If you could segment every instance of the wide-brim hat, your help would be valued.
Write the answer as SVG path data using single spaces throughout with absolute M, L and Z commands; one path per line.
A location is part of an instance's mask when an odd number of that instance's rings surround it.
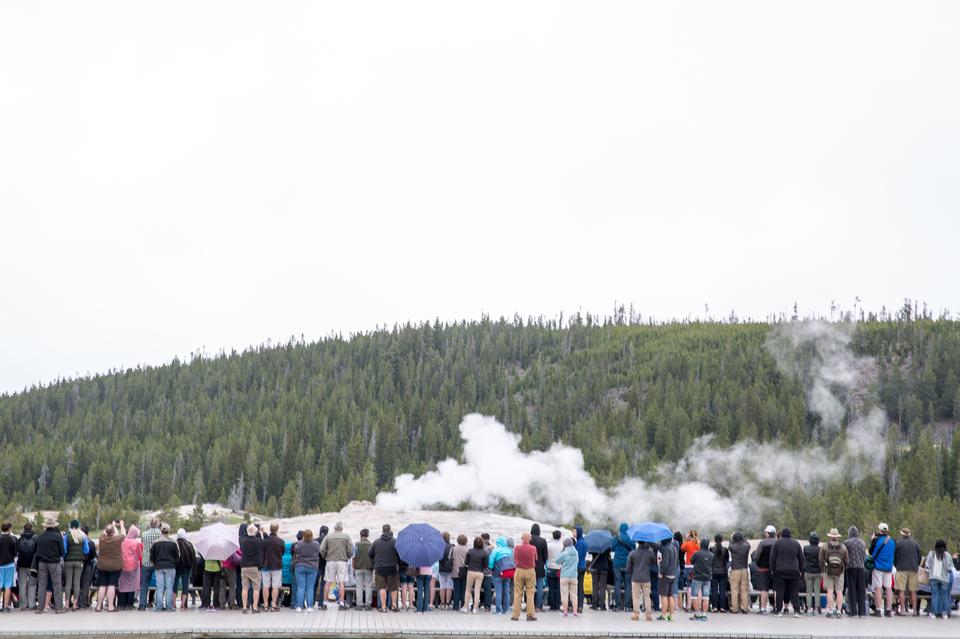
M 829 539 L 830 538 L 834 538 L 839 539 L 841 535 L 837 528 L 831 528 L 828 534 Z

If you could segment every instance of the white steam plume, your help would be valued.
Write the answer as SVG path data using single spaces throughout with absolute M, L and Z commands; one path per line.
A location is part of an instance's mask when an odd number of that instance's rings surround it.
M 504 504 L 515 504 L 531 517 L 566 523 L 578 516 L 595 523 L 660 519 L 679 527 L 695 526 L 718 529 L 759 523 L 762 511 L 782 492 L 799 488 L 811 493 L 840 478 L 856 481 L 882 468 L 886 419 L 878 408 L 848 424 L 844 438 L 830 448 L 825 445 L 840 434 L 849 396 L 864 385 L 861 372 L 869 367 L 870 359 L 856 357 L 849 351 L 850 329 L 816 322 L 779 326 L 765 343 L 783 373 L 801 378 L 806 390 L 808 410 L 819 416 L 818 435 L 825 444 L 792 451 L 776 444 L 745 441 L 723 449 L 710 447 L 712 436 L 698 438 L 678 462 L 659 464 L 650 482 L 632 476 L 611 489 L 600 488 L 586 470 L 581 450 L 555 442 L 548 450 L 525 453 L 519 449 L 519 435 L 510 432 L 494 418 L 471 413 L 459 425 L 464 444 L 463 462 L 448 458 L 420 477 L 403 473 L 395 479 L 395 492 L 378 494 L 377 504 L 389 509 L 415 509 L 438 505 L 456 507 L 465 502 L 480 508 L 496 508 Z

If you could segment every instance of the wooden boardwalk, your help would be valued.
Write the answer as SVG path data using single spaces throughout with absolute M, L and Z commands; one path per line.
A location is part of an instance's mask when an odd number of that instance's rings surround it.
M 229 639 L 233 638 L 382 637 L 416 636 L 420 638 L 433 637 L 519 636 L 542 637 L 662 637 L 741 638 L 864 638 L 869 637 L 960 638 L 960 615 L 944 620 L 926 618 L 852 619 L 835 620 L 822 618 L 779 618 L 754 615 L 712 615 L 707 622 L 690 621 L 683 615 L 675 622 L 632 622 L 627 614 L 588 611 L 579 618 L 562 618 L 559 613 L 542 613 L 536 622 L 512 621 L 508 617 L 482 613 L 474 615 L 443 611 L 432 611 L 424 615 L 411 612 L 387 613 L 332 609 L 311 614 L 289 611 L 244 615 L 234 611 L 205 612 L 194 610 L 160 613 L 151 611 L 110 613 L 86 611 L 63 614 L 19 612 L 0 615 L 0 637 L 158 637 Z

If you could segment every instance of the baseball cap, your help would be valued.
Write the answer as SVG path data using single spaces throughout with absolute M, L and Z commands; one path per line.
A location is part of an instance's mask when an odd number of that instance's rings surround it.
M 776 534 L 777 530 L 773 525 L 767 525 L 763 532 L 771 534 Z

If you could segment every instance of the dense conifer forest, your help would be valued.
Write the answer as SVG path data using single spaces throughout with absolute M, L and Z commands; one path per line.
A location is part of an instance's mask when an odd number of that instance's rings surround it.
M 428 323 L 309 343 L 303 341 L 63 381 L 0 398 L 0 506 L 7 517 L 31 509 L 73 509 L 83 514 L 157 508 L 176 502 L 214 501 L 272 516 L 289 516 L 316 509 L 338 509 L 351 499 L 371 499 L 401 472 L 421 473 L 443 458 L 459 454 L 458 423 L 467 412 L 492 414 L 522 436 L 523 449 L 543 449 L 558 440 L 583 449 L 587 468 L 603 486 L 649 472 L 662 460 L 677 460 L 697 437 L 711 432 L 718 448 L 742 440 L 776 441 L 793 448 L 811 445 L 817 417 L 807 412 L 802 381 L 781 374 L 764 346 L 772 326 L 767 323 L 637 323 L 621 314 L 607 319 L 577 315 L 568 319 L 490 320 L 452 324 Z M 912 527 L 925 544 L 938 536 L 960 542 L 960 437 L 955 436 L 960 408 L 960 323 L 902 314 L 867 318 L 856 325 L 853 350 L 876 359 L 865 401 L 881 405 L 891 423 L 885 442 L 887 462 L 882 473 L 854 485 L 838 484 L 819 494 L 788 494 L 768 516 L 803 531 L 856 524 L 869 529 L 881 520 Z

